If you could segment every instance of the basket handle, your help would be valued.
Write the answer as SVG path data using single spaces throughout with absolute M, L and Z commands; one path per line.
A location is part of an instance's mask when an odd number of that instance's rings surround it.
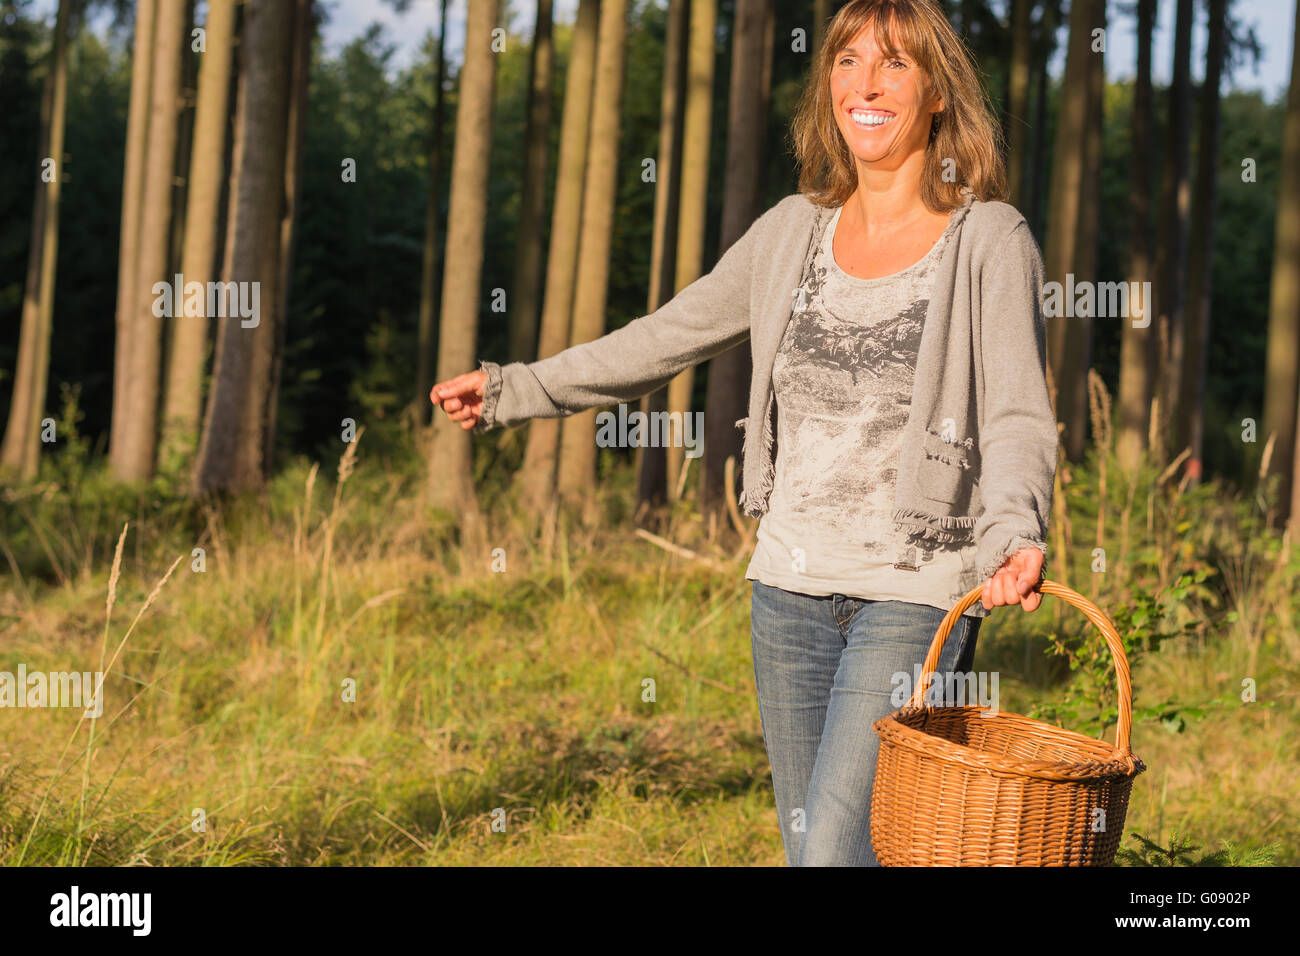
M 1119 716 L 1116 734 L 1116 748 L 1123 753 L 1130 753 L 1130 736 L 1132 717 L 1132 689 L 1128 661 L 1117 630 L 1106 614 L 1084 596 L 1065 586 L 1049 580 L 1043 580 L 1039 589 L 1042 593 L 1054 595 L 1082 611 L 1103 635 L 1110 650 L 1117 675 L 1119 691 Z M 945 643 L 959 617 L 982 597 L 983 584 L 972 589 L 949 611 L 937 630 L 926 657 L 922 670 L 921 678 L 907 706 L 917 708 L 921 707 Z

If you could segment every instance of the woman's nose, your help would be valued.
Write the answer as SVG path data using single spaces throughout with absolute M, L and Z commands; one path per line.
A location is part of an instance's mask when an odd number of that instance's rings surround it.
M 879 79 L 879 73 L 873 65 L 866 65 L 859 68 L 854 77 L 854 90 L 865 98 L 873 98 L 880 93 Z

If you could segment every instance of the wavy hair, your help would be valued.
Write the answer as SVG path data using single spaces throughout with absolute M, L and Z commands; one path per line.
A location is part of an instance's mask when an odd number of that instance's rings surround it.
M 849 0 L 832 19 L 808 75 L 791 130 L 792 147 L 800 170 L 798 188 L 812 203 L 829 208 L 843 204 L 857 187 L 857 166 L 835 120 L 828 81 L 837 55 L 865 27 L 872 24 L 877 45 L 887 56 L 904 52 L 919 64 L 931 89 L 943 98 L 943 110 L 933 115 L 920 187 L 922 200 L 931 211 L 943 213 L 962 205 L 961 187 L 967 187 L 982 201 L 1005 200 L 1008 196 L 1001 128 L 966 47 L 935 0 Z M 945 169 L 952 169 L 956 176 L 944 177 Z

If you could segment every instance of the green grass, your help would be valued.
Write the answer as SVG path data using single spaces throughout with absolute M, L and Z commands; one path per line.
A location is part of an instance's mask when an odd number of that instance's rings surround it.
M 161 484 L 124 494 L 93 472 L 8 492 L 3 544 L 8 571 L 0 589 L 0 669 L 87 670 L 122 646 L 105 682 L 105 716 L 93 724 L 69 709 L 0 709 L 0 863 L 197 865 L 488 864 L 781 865 L 783 857 L 753 687 L 744 556 L 680 506 L 663 534 L 713 562 L 675 556 L 634 535 L 624 514 L 633 476 L 615 467 L 601 488 L 602 522 L 585 529 L 562 514 L 539 534 L 498 486 L 486 490 L 487 523 L 462 543 L 448 518 L 420 504 L 418 466 L 364 458 L 348 458 L 331 488 L 302 462 L 283 470 L 265 494 L 215 508 L 195 506 Z M 1146 597 L 1163 610 L 1133 651 L 1137 707 L 1132 746 L 1150 768 L 1135 781 L 1128 822 L 1128 863 L 1160 863 L 1133 833 L 1166 847 L 1168 862 L 1299 863 L 1297 696 L 1300 644 L 1294 624 L 1296 559 L 1250 520 L 1251 501 L 1225 498 L 1219 488 L 1126 496 L 1116 481 L 1103 498 L 1092 467 L 1076 470 L 1068 492 L 1071 566 L 1048 569 L 1110 610 Z M 1114 677 L 1084 649 L 1100 643 L 1079 614 L 1000 610 L 982 630 L 977 667 L 1000 671 L 1003 710 L 1056 715 L 1074 729 L 1113 737 L 1102 690 Z M 1121 567 L 1093 577 L 1087 568 L 1099 514 L 1113 529 L 1128 522 Z M 1174 603 L 1160 604 L 1184 571 L 1204 567 L 1213 573 Z M 112 618 L 104 625 L 114 547 L 126 522 Z M 175 560 L 181 560 L 133 629 L 130 624 Z M 1241 703 L 1241 678 L 1255 679 L 1259 701 Z M 505 548 L 506 571 L 492 572 L 492 549 Z M 192 571 L 193 548 L 205 549 L 206 570 Z M 654 680 L 654 701 L 643 700 L 645 680 Z M 1202 852 L 1178 852 L 1187 838 Z

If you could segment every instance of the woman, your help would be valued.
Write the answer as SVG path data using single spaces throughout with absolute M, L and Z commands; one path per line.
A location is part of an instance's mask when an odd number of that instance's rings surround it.
M 801 189 L 769 210 L 725 253 L 715 268 L 655 312 L 601 338 L 532 364 L 491 364 L 434 387 L 430 399 L 464 427 L 479 430 L 633 399 L 657 389 L 682 370 L 750 338 L 754 363 L 744 446 L 742 507 L 761 522 L 749 570 L 753 659 L 760 711 L 787 860 L 792 865 L 874 865 L 868 813 L 879 741 L 870 726 L 904 700 L 941 619 L 961 595 L 983 582 L 983 599 L 952 629 L 938 672 L 969 670 L 982 617 L 999 604 L 1038 608 L 1058 435 L 1046 387 L 1041 255 L 1024 218 L 1007 203 L 994 119 L 963 46 L 932 0 L 850 0 L 831 21 L 793 126 Z

